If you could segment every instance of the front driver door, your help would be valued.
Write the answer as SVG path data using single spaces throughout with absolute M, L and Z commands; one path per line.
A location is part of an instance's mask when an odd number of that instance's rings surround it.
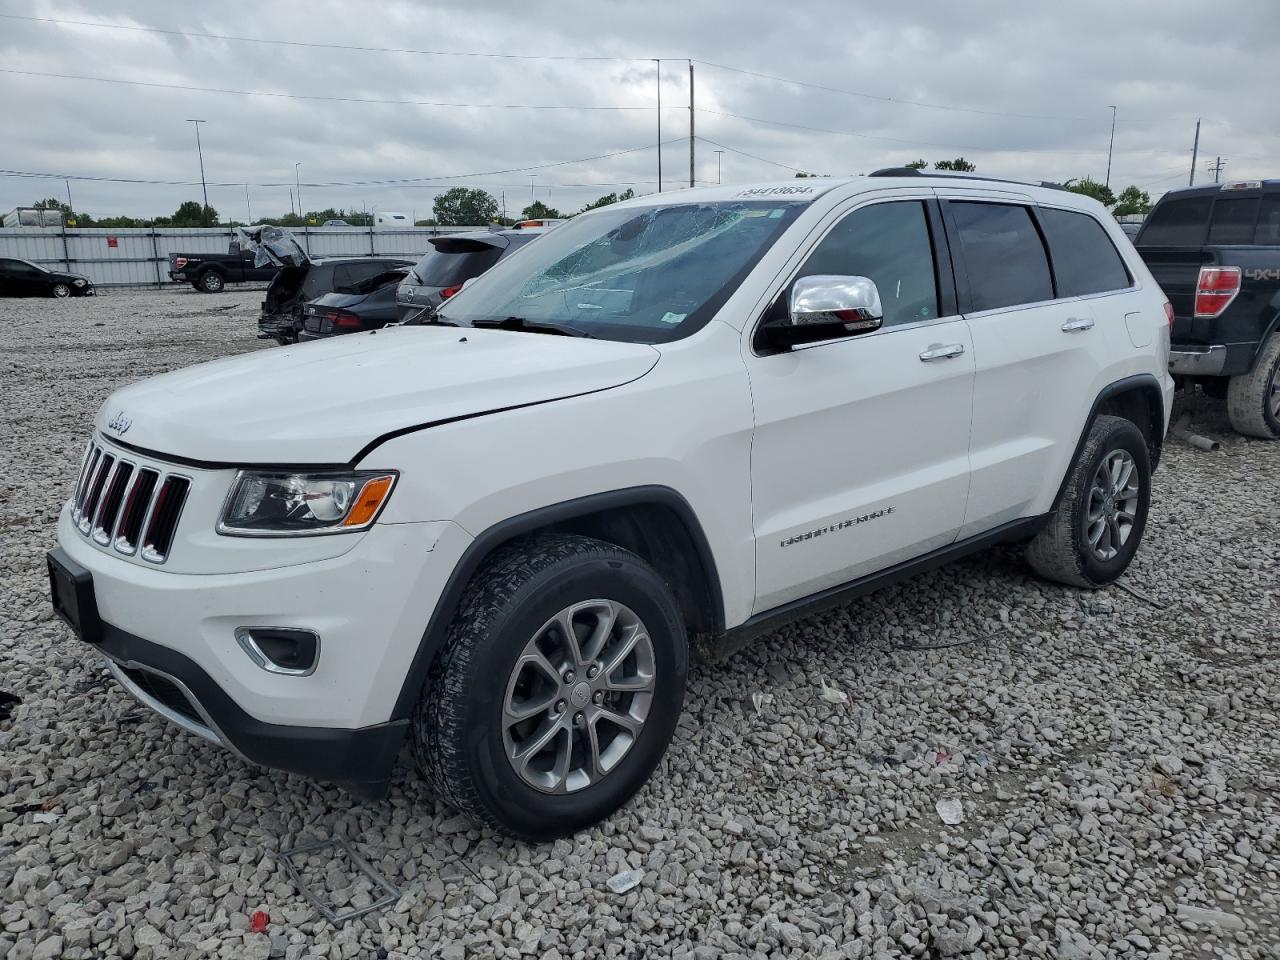
M 876 283 L 884 309 L 884 325 L 875 332 L 769 354 L 756 347 L 747 356 L 756 423 L 752 448 L 752 496 L 757 568 L 756 614 L 951 544 L 962 524 L 969 482 L 968 450 L 975 361 L 967 324 L 956 312 L 954 289 L 936 202 L 924 196 L 867 203 L 838 215 L 781 292 L 783 303 L 796 277 L 821 274 L 863 275 Z

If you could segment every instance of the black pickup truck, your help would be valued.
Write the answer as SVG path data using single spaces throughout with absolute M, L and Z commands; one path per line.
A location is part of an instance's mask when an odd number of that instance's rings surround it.
M 1200 383 L 1207 394 L 1227 400 L 1231 424 L 1241 434 L 1280 440 L 1280 180 L 1256 180 L 1181 189 L 1163 195 L 1133 242 L 1172 305 L 1170 370 L 1182 384 Z
M 187 253 L 169 253 L 169 278 L 176 282 L 191 283 L 197 290 L 208 293 L 216 293 L 222 291 L 227 283 L 271 280 L 279 267 L 271 263 L 264 267 L 255 266 L 255 252 L 234 240 L 230 242 L 227 254 Z

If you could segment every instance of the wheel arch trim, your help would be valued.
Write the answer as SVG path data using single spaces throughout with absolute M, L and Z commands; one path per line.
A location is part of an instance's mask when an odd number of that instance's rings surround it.
M 1146 395 L 1152 411 L 1157 420 L 1152 425 L 1155 430 L 1151 442 L 1155 452 L 1150 466 L 1154 472 L 1167 428 L 1160 384 L 1156 377 L 1148 372 L 1125 377 L 1106 386 L 1096 396 L 1084 421 L 1077 441 L 1053 501 L 1055 505 L 1061 500 L 1072 470 L 1087 440 L 1089 432 L 1103 405 L 1108 400 L 1123 394 L 1138 391 Z
M 497 547 L 517 537 L 558 524 L 595 514 L 636 506 L 660 506 L 672 510 L 693 544 L 705 578 L 716 633 L 724 632 L 724 603 L 722 586 L 710 543 L 691 505 L 681 494 L 672 488 L 658 485 L 645 485 L 594 494 L 544 506 L 497 522 L 477 535 L 454 566 L 428 619 L 388 722 L 407 718 L 411 715 L 467 586 L 476 572 Z

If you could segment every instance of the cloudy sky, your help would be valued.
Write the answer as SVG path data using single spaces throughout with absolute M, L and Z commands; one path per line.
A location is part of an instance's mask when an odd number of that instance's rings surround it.
M 1111 186 L 1139 185 L 1155 194 L 1187 183 L 1196 118 L 1203 118 L 1197 181 L 1220 154 L 1226 179 L 1280 175 L 1280 56 L 1280 4 L 1273 0 L 1099 0 L 878 3 L 824 0 L 802 3 L 564 0 L 555 4 L 359 2 L 84 3 L 0 0 L 0 96 L 4 115 L 0 210 L 66 192 L 62 180 L 14 176 L 14 172 L 73 175 L 71 187 L 76 208 L 95 214 L 169 214 L 184 199 L 199 199 L 199 171 L 191 118 L 200 118 L 210 202 L 225 216 L 246 217 L 246 183 L 254 215 L 287 213 L 298 160 L 304 206 L 391 209 L 428 215 L 434 195 L 459 183 L 486 188 L 515 211 L 535 195 L 566 211 L 629 185 L 642 194 L 657 189 L 657 57 L 661 64 L 663 182 L 671 189 L 689 183 L 689 57 L 695 64 L 696 179 L 717 180 L 732 184 L 791 177 L 796 169 L 839 176 L 922 158 L 967 157 L 985 174 L 1053 180 L 1105 175 L 1112 103 L 1118 108 Z M 111 182 L 129 178 L 177 184 Z M 408 179 L 412 184 L 358 183 Z

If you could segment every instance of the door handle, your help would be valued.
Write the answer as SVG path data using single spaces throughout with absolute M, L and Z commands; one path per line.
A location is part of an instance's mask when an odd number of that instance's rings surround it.
M 1061 325 L 1061 331 L 1070 333 L 1086 331 L 1094 327 L 1094 320 L 1090 317 L 1082 318 L 1071 318 Z
M 934 345 L 919 354 L 920 361 L 928 362 L 955 357 L 964 353 L 964 344 L 950 344 L 948 345 Z

